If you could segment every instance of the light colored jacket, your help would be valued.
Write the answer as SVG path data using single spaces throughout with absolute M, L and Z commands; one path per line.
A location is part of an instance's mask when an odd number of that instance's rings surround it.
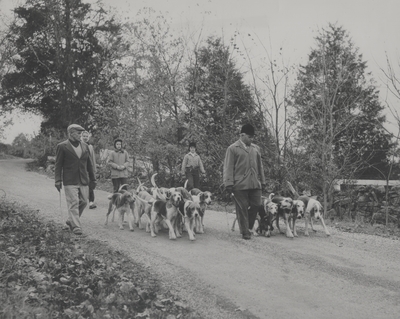
M 239 140 L 229 146 L 226 152 L 223 171 L 223 180 L 225 187 L 232 186 L 234 190 L 261 189 L 263 184 L 265 184 L 265 179 L 260 150 L 258 146 L 254 144 L 252 144 L 246 149 L 241 141 Z
M 200 157 L 197 153 L 193 154 L 190 151 L 189 153 L 185 155 L 182 164 L 182 169 L 181 167 L 182 174 L 185 174 L 186 168 L 199 168 L 202 174 L 203 173 L 204 175 L 205 171 L 203 165 L 203 164 Z
M 97 171 L 96 162 L 94 149 L 92 145 L 88 144 L 89 150 L 93 165 L 94 174 L 96 174 Z
M 128 177 L 129 157 L 129 156 L 128 152 L 124 150 L 120 151 L 113 150 L 110 154 L 108 160 L 108 164 L 110 165 L 111 169 L 111 178 L 124 178 Z M 122 170 L 118 170 L 117 167 L 119 166 L 123 166 L 125 168 Z

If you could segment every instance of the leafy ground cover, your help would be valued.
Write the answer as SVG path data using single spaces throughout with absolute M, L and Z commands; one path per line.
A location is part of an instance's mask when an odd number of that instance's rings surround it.
M 193 318 L 184 303 L 158 285 L 158 278 L 147 269 L 131 260 L 119 251 L 112 249 L 103 243 L 86 238 L 78 238 L 62 229 L 60 225 L 41 219 L 37 212 L 2 199 L 0 206 L 0 318 L 168 318 Z

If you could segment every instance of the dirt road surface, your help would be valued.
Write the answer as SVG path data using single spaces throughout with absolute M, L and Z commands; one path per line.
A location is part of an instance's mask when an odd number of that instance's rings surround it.
M 197 235 L 195 242 L 190 242 L 186 232 L 183 237 L 174 241 L 168 239 L 168 231 L 161 231 L 155 239 L 144 231 L 137 228 L 131 233 L 126 225 L 125 231 L 119 230 L 116 222 L 103 226 L 107 208 L 107 192 L 96 190 L 97 209 L 85 211 L 82 217 L 83 229 L 90 237 L 100 240 L 124 252 L 134 260 L 143 264 L 162 279 L 162 284 L 178 295 L 193 309 L 198 313 L 198 318 L 308 318 L 371 318 L 400 319 L 400 241 L 368 235 L 344 233 L 330 227 L 331 237 L 325 236 L 320 223 L 316 223 L 317 232 L 305 237 L 301 226 L 298 238 L 289 239 L 275 231 L 272 238 L 259 237 L 246 241 L 241 238 L 237 229 L 234 233 L 230 229 L 234 215 L 215 211 L 207 211 L 205 219 L 206 233 Z M 59 209 L 59 196 L 53 180 L 43 175 L 25 170 L 26 160 L 0 160 L 0 189 L 5 190 L 7 199 L 20 202 L 40 211 L 42 215 L 61 223 L 66 217 L 66 202 L 62 191 L 62 210 Z

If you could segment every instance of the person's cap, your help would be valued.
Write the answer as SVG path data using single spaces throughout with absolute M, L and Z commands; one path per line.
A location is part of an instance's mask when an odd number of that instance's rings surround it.
M 81 126 L 77 124 L 72 124 L 68 126 L 67 130 L 68 132 L 77 131 L 85 131 L 85 129 Z
M 196 149 L 196 143 L 194 142 L 190 142 L 189 145 L 189 149 L 191 147 L 195 147 Z
M 253 126 L 250 124 L 246 124 L 242 126 L 240 133 L 244 133 L 250 136 L 254 136 L 255 135 L 255 131 Z

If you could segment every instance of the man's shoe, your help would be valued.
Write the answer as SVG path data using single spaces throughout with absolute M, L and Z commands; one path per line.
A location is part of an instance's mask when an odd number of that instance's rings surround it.
M 97 207 L 95 203 L 91 202 L 89 205 L 89 209 L 93 209 Z
M 87 235 L 82 233 L 82 230 L 80 228 L 76 228 L 73 230 L 73 234 L 80 237 L 87 237 Z
M 78 233 L 80 234 L 74 233 L 76 239 L 77 238 L 85 238 L 89 235 L 82 233 Z
M 249 234 L 243 234 L 242 237 L 243 239 L 247 240 L 251 239 L 251 235 Z

